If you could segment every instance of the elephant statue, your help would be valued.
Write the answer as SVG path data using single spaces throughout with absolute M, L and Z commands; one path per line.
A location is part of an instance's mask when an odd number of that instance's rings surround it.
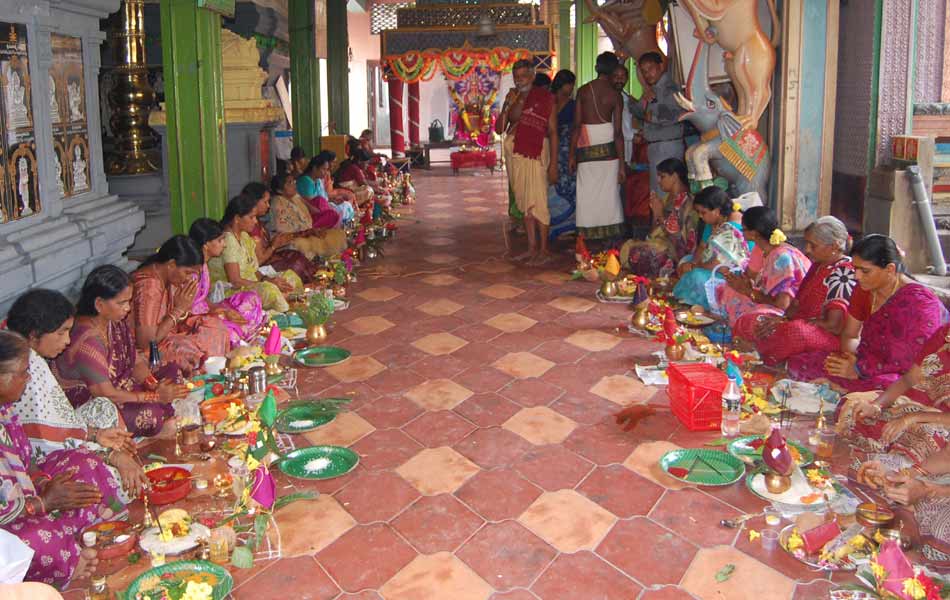
M 744 127 L 727 102 L 709 87 L 708 76 L 709 44 L 702 43 L 698 46 L 686 88 L 688 96 L 678 93 L 674 94 L 676 101 L 686 112 L 680 118 L 693 124 L 701 134 L 700 141 L 687 148 L 685 157 L 690 178 L 702 187 L 712 184 L 715 173 L 729 181 L 731 196 L 736 197 L 751 192 L 758 192 L 760 199 L 765 200 L 770 166 L 770 156 L 766 142 L 754 127 Z
M 724 50 L 724 63 L 726 71 L 735 86 L 738 98 L 737 118 L 744 128 L 755 128 L 771 99 L 771 82 L 776 60 L 775 48 L 778 42 L 779 23 L 774 0 L 766 0 L 771 15 L 773 36 L 771 40 L 765 35 L 758 18 L 759 0 L 680 0 L 680 4 L 690 13 L 696 26 L 697 37 L 709 44 L 718 43 Z

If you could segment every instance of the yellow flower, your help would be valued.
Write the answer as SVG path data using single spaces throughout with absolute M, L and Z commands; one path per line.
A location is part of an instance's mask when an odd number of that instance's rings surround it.
M 243 410 L 242 406 L 238 404 L 230 404 L 227 409 L 227 416 L 229 420 L 234 420 L 238 418 L 242 414 Z
M 260 464 L 260 462 L 251 455 L 247 455 L 246 464 L 249 470 L 249 471 L 253 471 L 257 469 Z
M 213 592 L 213 587 L 206 582 L 188 581 L 183 595 L 181 600 L 211 600 Z
M 750 542 L 752 542 L 761 537 L 761 535 L 759 531 L 753 529 L 749 529 L 748 532 L 748 537 Z
M 741 204 L 738 202 L 733 202 L 732 208 L 734 213 L 735 212 L 740 212 L 742 208 Z
M 786 241 L 787 237 L 785 233 L 780 229 L 776 228 L 772 233 L 769 239 L 769 243 L 774 246 L 776 246 Z
M 903 590 L 906 595 L 908 595 L 915 600 L 924 600 L 926 597 L 926 590 L 922 584 L 915 578 L 908 578 L 903 581 Z
M 875 561 L 871 561 L 870 564 L 872 572 L 876 580 L 883 581 L 886 577 L 886 570 L 880 564 Z

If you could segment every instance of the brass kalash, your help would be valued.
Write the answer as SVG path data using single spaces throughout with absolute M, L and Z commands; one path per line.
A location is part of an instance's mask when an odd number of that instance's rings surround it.
M 108 95 L 112 110 L 110 121 L 116 151 L 106 158 L 106 171 L 111 175 L 135 175 L 158 171 L 158 138 L 148 124 L 150 110 L 155 102 L 155 94 L 148 80 L 148 72 L 145 54 L 144 0 L 123 0 L 118 16 L 118 22 L 109 35 L 114 54 L 116 66 L 113 70 L 113 86 Z

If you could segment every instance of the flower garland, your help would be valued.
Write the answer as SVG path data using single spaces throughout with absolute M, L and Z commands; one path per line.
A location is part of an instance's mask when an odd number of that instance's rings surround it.
M 479 48 L 459 48 L 443 50 L 432 49 L 426 50 L 412 50 L 399 55 L 391 55 L 384 57 L 384 61 L 391 69 L 392 75 L 405 82 L 412 83 L 430 80 L 440 68 L 448 79 L 456 80 L 465 78 L 471 70 L 479 66 L 488 66 L 498 72 L 509 72 L 518 60 L 531 58 L 533 54 L 529 50 L 498 47 L 489 49 Z

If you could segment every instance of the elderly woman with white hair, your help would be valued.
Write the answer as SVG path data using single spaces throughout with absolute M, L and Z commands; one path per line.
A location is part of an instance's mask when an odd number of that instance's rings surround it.
M 766 364 L 776 365 L 797 354 L 815 351 L 834 352 L 839 350 L 841 332 L 845 323 L 851 295 L 856 286 L 855 271 L 847 252 L 850 242 L 848 231 L 840 220 L 832 216 L 824 216 L 809 225 L 804 232 L 806 254 L 812 261 L 811 267 L 802 281 L 797 294 L 782 316 L 772 315 L 751 315 L 743 318 L 756 318 L 756 324 L 743 324 L 735 329 L 755 331 L 755 345 Z

